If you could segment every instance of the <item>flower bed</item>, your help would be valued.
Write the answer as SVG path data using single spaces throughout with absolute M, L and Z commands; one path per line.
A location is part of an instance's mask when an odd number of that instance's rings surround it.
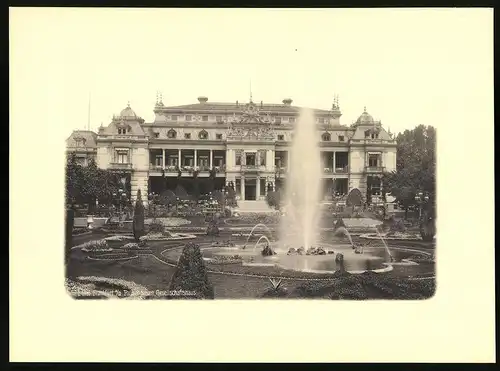
M 106 240 L 102 239 L 101 240 L 97 240 L 89 241 L 83 244 L 73 247 L 73 249 L 78 249 L 78 247 L 81 251 L 88 252 L 103 252 L 112 251 L 113 249 L 109 247 Z
M 243 261 L 241 256 L 239 255 L 227 256 L 229 255 L 218 255 L 220 256 L 215 256 L 211 258 L 206 258 L 207 263 L 212 264 L 218 265 L 219 264 L 239 264 Z
M 175 217 L 167 217 L 163 218 L 155 218 L 156 222 L 160 222 L 166 227 L 176 227 L 191 224 L 191 221 L 183 218 Z M 151 218 L 149 218 L 145 220 L 145 224 L 149 224 L 154 220 Z
M 382 237 L 386 240 L 399 240 L 416 241 L 420 241 L 421 237 L 420 236 L 416 234 L 408 233 L 394 232 L 393 234 L 381 234 Z M 360 238 L 371 239 L 380 239 L 379 235 L 375 233 L 368 233 L 360 235 Z
M 133 241 L 134 239 L 134 237 L 133 236 L 125 235 L 112 235 L 114 236 L 105 237 L 104 240 L 108 242 L 113 241 L 121 242 L 126 241 Z
M 234 225 L 243 224 L 249 224 L 253 225 L 261 223 L 266 225 L 273 224 L 279 224 L 281 219 L 279 211 L 272 213 L 246 213 L 242 214 L 237 217 L 230 218 L 226 219 L 226 224 Z
M 167 231 L 163 232 L 165 233 L 148 233 L 147 235 L 140 237 L 140 241 L 171 241 L 180 240 L 191 239 L 196 238 L 196 236 L 191 234 L 177 233 L 171 233 Z

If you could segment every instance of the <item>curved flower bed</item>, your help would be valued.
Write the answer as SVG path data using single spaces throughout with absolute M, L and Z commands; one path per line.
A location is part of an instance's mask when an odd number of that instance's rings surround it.
M 395 233 L 390 235 L 384 234 L 382 234 L 382 237 L 386 240 L 399 240 L 416 241 L 420 241 L 422 240 L 420 236 L 416 234 L 404 233 L 399 232 L 395 232 Z M 369 239 L 380 240 L 380 236 L 376 233 L 366 233 L 360 235 L 360 238 Z
M 166 227 L 176 227 L 191 224 L 191 221 L 183 218 L 175 217 L 162 217 L 158 218 L 155 218 L 156 221 L 161 223 Z M 149 218 L 145 220 L 145 224 L 149 224 L 154 220 L 151 218 Z
M 72 247 L 72 249 L 80 249 L 81 251 L 88 252 L 103 252 L 112 251 L 113 249 L 109 247 L 107 241 L 103 239 L 99 240 L 95 240 L 89 241 L 83 244 Z
M 239 264 L 243 261 L 241 256 L 239 255 L 228 256 L 226 255 L 221 255 L 219 256 L 215 256 L 211 258 L 204 258 L 205 261 L 210 264 L 216 264 L 214 265 L 223 264 Z
M 168 232 L 166 233 L 151 233 L 144 236 L 140 237 L 140 241 L 170 241 L 183 240 L 192 239 L 196 238 L 196 235 L 191 234 L 179 233 L 172 233 Z
M 104 240 L 109 242 L 112 241 L 122 242 L 123 241 L 133 241 L 134 239 L 134 237 L 133 236 L 125 235 L 112 235 L 114 236 L 105 237 Z

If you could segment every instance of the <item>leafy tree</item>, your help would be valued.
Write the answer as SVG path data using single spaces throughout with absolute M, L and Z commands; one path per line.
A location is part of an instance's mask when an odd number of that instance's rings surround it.
M 108 170 L 99 169 L 93 159 L 89 159 L 88 165 L 84 166 L 78 163 L 75 153 L 68 155 L 66 167 L 66 203 L 69 204 L 79 203 L 88 204 L 91 212 L 97 200 L 102 203 L 110 203 L 113 199 L 113 194 L 117 194 L 119 190 L 122 186 L 119 179 L 124 174 L 115 173 Z
M 66 220 L 65 241 L 65 260 L 66 264 L 68 263 L 69 259 L 69 255 L 71 250 L 72 242 L 72 235 L 74 224 L 74 210 L 72 206 L 71 206 L 66 209 Z
M 436 151 L 436 131 L 434 127 L 430 126 L 419 125 L 414 130 L 407 130 L 397 135 L 397 164 L 396 171 L 383 175 L 384 186 L 405 210 L 405 220 L 407 216 L 408 209 L 415 204 L 415 196 L 419 191 L 423 191 L 429 195 L 429 202 L 425 205 L 425 210 L 429 212 L 429 216 L 433 216 L 435 212 L 435 193 Z
M 141 196 L 141 193 L 140 188 L 137 192 L 137 198 L 135 206 L 133 221 L 133 231 L 134 237 L 138 242 L 140 239 L 140 237 L 144 235 L 145 228 L 144 225 L 144 208 Z
M 176 296 L 179 298 L 207 299 L 214 299 L 214 289 L 208 278 L 207 270 L 205 266 L 199 245 L 192 243 L 187 243 L 184 248 L 171 281 L 169 289 L 172 291 L 182 291 L 194 292 L 194 297 L 188 294 L 185 296 Z

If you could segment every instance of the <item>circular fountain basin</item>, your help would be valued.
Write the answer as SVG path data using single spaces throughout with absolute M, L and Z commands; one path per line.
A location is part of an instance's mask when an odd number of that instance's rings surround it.
M 246 266 L 271 267 L 277 266 L 283 269 L 305 272 L 318 273 L 333 273 L 338 269 L 335 260 L 338 253 L 342 253 L 344 257 L 344 266 L 347 271 L 353 273 L 359 273 L 369 270 L 381 272 L 392 270 L 391 264 L 406 264 L 404 259 L 412 254 L 408 252 L 397 250 L 392 250 L 391 253 L 395 260 L 395 263 L 390 263 L 387 252 L 384 247 L 365 247 L 362 254 L 356 254 L 350 244 L 337 244 L 319 243 L 314 247 L 320 247 L 326 251 L 327 255 L 288 255 L 288 248 L 283 247 L 279 242 L 274 242 L 269 245 L 277 255 L 269 256 L 262 256 L 261 252 L 264 246 L 263 245 L 255 246 L 253 244 L 245 246 L 243 243 L 228 247 L 220 246 L 202 246 L 201 249 L 204 259 L 208 263 L 215 263 L 218 256 L 234 257 L 236 255 L 241 257 L 241 264 Z M 165 252 L 165 256 L 171 259 L 176 260 L 180 257 L 181 249 L 176 249 Z M 327 253 L 332 250 L 334 253 Z

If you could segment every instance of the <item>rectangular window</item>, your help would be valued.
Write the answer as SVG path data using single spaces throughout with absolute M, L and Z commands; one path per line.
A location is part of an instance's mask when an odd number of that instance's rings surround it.
M 295 121 L 295 117 L 290 117 L 289 120 L 290 123 L 294 123 Z
M 323 117 L 319 117 L 318 120 L 318 121 L 320 124 L 324 124 L 325 121 Z
M 216 139 L 218 140 L 222 140 L 222 134 L 216 134 Z
M 246 165 L 255 166 L 256 164 L 256 158 L 255 160 L 256 154 L 254 153 L 247 153 L 246 156 Z
M 185 133 L 184 136 L 185 139 L 191 139 L 191 133 Z
M 368 163 L 369 166 L 372 167 L 376 167 L 380 166 L 380 161 L 379 163 L 380 155 L 378 154 L 369 154 Z
M 162 166 L 162 157 L 161 155 L 157 155 L 155 158 L 155 165 L 158 166 Z
M 344 140 L 344 136 L 343 135 L 339 135 L 339 137 L 338 135 L 339 141 L 343 142 Z
M 222 116 L 216 116 L 216 121 L 218 122 L 222 122 Z
M 178 115 L 172 115 L 171 118 L 171 120 L 176 121 L 178 120 Z
M 128 152 L 124 151 L 117 151 L 116 155 L 117 163 L 124 163 L 122 164 L 128 163 Z
M 259 163 L 260 161 L 259 165 L 262 166 L 266 166 L 266 151 L 261 151 L 259 154 Z
M 279 136 L 278 134 L 278 140 L 283 141 L 284 139 L 284 135 L 280 134 Z
M 266 192 L 266 180 L 263 178 L 261 178 L 260 181 L 260 196 L 265 196 Z
M 202 117 L 202 121 L 208 121 L 208 115 L 203 115 Z
M 275 117 L 275 123 L 277 124 L 281 124 L 281 117 Z
M 375 133 L 371 135 L 371 138 L 374 139 L 378 139 L 378 134 Z
M 239 166 L 240 164 L 241 166 L 241 155 L 240 153 L 236 153 L 235 156 L 235 164 Z
M 192 119 L 192 115 L 186 115 L 185 118 L 186 121 L 191 121 Z

